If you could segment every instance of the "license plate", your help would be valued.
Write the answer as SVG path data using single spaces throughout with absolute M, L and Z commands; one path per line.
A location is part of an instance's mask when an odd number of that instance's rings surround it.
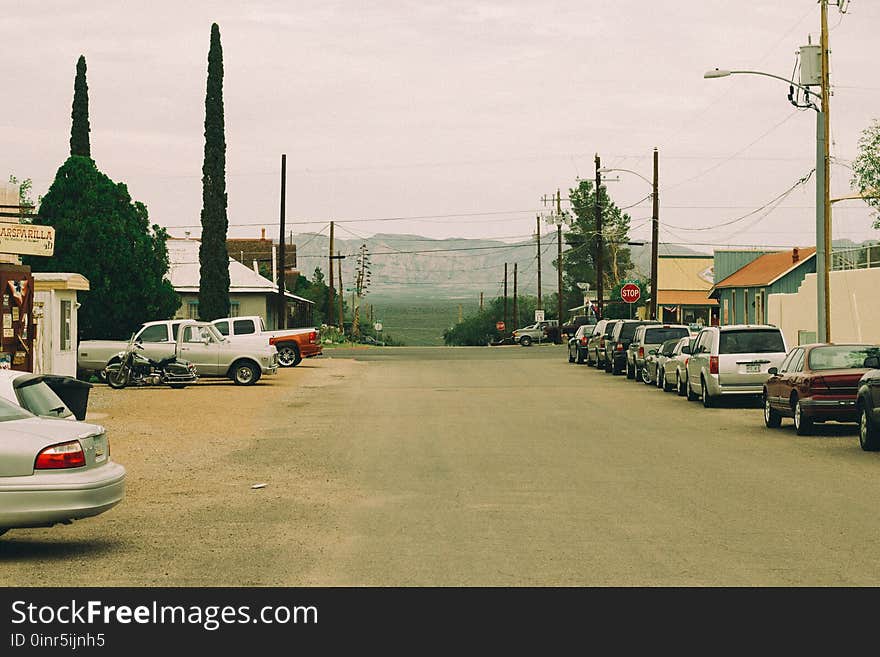
M 760 373 L 761 369 L 760 364 L 746 364 L 746 373 Z

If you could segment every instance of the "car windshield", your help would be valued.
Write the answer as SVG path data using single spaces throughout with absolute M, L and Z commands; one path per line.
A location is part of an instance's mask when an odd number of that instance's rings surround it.
M 777 329 L 760 330 L 749 329 L 745 330 L 722 331 L 720 335 L 719 354 L 772 353 L 786 352 L 781 332 Z
M 678 343 L 678 339 L 672 339 L 664 342 L 661 346 L 660 353 L 665 356 L 669 356 L 673 355 L 675 348 Z
M 647 344 L 659 344 L 672 339 L 676 340 L 689 334 L 688 328 L 683 327 L 678 328 L 674 327 L 657 327 L 659 328 L 650 327 L 645 330 L 645 335 L 643 342 Z
M 58 417 L 68 417 L 74 414 L 70 410 L 52 389 L 43 381 L 39 379 L 35 379 L 15 388 L 16 396 L 22 406 L 36 415 Z
M 876 346 L 828 346 L 811 349 L 809 356 L 809 369 L 814 370 L 847 369 L 855 369 L 864 368 L 864 360 L 871 356 L 880 357 L 880 347 Z
M 604 333 L 604 337 L 608 338 L 612 337 L 613 332 L 616 324 L 614 322 L 610 322 L 606 327 Z
M 32 414 L 20 406 L 0 397 L 0 422 L 16 420 L 28 418 L 33 416 Z
M 637 328 L 641 325 L 637 322 L 625 322 L 622 326 L 619 335 L 619 339 L 631 339 L 633 336 Z

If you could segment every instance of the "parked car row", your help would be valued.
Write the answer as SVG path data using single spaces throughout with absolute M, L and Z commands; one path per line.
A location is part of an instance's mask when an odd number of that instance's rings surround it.
M 690 326 L 666 324 L 651 320 L 600 320 L 595 326 L 582 327 L 569 342 L 568 358 L 570 363 L 587 363 L 614 375 L 625 373 L 627 377 L 685 397 L 690 401 L 700 400 L 709 409 L 726 397 L 753 396 L 762 400 L 765 425 L 769 428 L 780 427 L 783 418 L 791 418 L 799 435 L 809 434 L 817 423 L 829 421 L 858 423 L 861 448 L 869 452 L 880 449 L 880 345 L 858 344 L 803 344 L 789 350 L 781 329 L 771 325 L 737 325 L 700 327 L 695 335 Z

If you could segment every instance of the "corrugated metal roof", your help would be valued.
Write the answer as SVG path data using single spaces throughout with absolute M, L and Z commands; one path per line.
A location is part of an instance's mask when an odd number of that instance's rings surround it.
M 715 284 L 713 289 L 740 287 L 766 286 L 771 284 L 793 269 L 807 261 L 815 255 L 816 249 L 812 247 L 798 248 L 798 260 L 794 260 L 794 250 L 781 251 L 762 255 L 736 271 L 723 280 Z

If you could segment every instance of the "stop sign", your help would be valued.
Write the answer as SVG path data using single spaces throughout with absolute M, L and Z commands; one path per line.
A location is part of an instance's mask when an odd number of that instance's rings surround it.
M 496 329 L 500 331 L 503 331 L 505 327 L 505 323 L 503 321 L 500 321 L 496 322 Z
M 622 300 L 630 304 L 635 303 L 640 299 L 641 293 L 638 285 L 631 283 L 627 283 L 621 287 L 620 293 Z

